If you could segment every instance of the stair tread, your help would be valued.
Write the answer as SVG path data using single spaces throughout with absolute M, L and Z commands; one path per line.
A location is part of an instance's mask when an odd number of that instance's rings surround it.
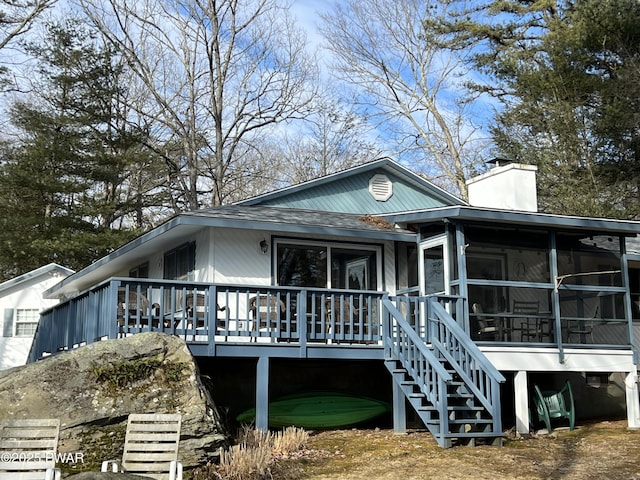
M 493 438 L 504 437 L 504 432 L 481 432 L 477 431 L 475 432 L 454 432 L 440 435 L 449 438 Z
M 480 418 L 482 419 L 468 418 L 465 418 L 461 419 L 450 419 L 447 421 L 451 424 L 455 424 L 457 425 L 464 424 L 489 424 L 493 423 L 493 419 L 486 419 Z

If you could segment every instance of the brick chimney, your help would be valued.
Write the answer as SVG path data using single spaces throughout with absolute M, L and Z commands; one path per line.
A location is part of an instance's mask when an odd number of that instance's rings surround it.
M 538 212 L 536 185 L 536 175 L 537 167 L 532 165 L 519 164 L 503 158 L 495 158 L 486 163 L 494 164 L 492 168 L 485 173 L 467 180 L 468 193 L 470 205 L 474 206 L 519 211 Z

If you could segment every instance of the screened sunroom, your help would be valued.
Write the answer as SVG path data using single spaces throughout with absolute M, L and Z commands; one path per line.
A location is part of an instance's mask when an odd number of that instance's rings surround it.
M 603 232 L 603 222 L 591 225 L 589 219 L 580 219 L 581 228 L 563 228 L 560 217 L 541 214 L 505 213 L 499 214 L 482 209 L 466 207 L 438 211 L 438 218 L 431 222 L 434 212 L 425 212 L 420 227 L 420 239 L 416 249 L 399 248 L 398 292 L 460 296 L 465 299 L 466 314 L 455 316 L 467 323 L 463 327 L 477 343 L 535 344 L 541 346 L 627 346 L 631 344 L 631 322 L 633 311 L 629 286 L 625 239 L 630 232 L 619 231 L 626 223 L 612 221 Z M 418 212 L 404 216 L 404 220 L 418 220 Z M 393 220 L 401 222 L 403 216 L 396 216 Z M 492 221 L 482 222 L 483 215 Z M 418 268 L 410 268 L 413 261 Z

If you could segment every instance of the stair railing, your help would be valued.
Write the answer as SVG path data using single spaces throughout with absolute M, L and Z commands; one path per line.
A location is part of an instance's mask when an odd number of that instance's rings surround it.
M 493 420 L 493 430 L 497 432 L 501 431 L 500 392 L 500 383 L 505 382 L 505 378 L 479 349 L 470 337 L 438 301 L 438 297 L 424 297 L 419 300 L 424 302 L 427 319 L 430 343 L 439 356 L 446 360 L 461 378 L 469 389 L 490 414 Z
M 399 362 L 427 399 L 438 411 L 440 424 L 438 432 L 448 432 L 448 412 L 447 382 L 452 381 L 452 377 L 446 370 L 433 352 L 424 342 L 387 296 L 383 300 L 383 343 L 385 359 Z

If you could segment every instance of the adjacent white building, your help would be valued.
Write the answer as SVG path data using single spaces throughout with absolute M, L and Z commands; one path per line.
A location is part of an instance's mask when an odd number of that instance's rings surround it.
M 26 364 L 29 352 L 38 323 L 41 311 L 58 303 L 58 299 L 45 299 L 42 294 L 46 290 L 74 272 L 74 271 L 54 263 L 51 263 L 0 284 L 0 308 L 3 313 L 0 319 L 0 370 L 6 369 Z

